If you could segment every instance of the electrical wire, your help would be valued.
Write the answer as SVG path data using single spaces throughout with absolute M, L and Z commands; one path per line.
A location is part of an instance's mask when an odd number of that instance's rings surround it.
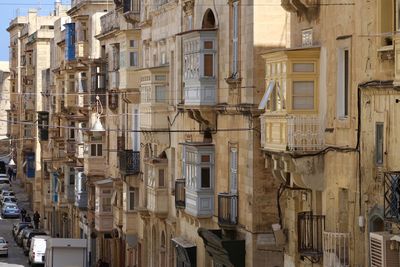
M 149 130 L 117 129 L 106 129 L 106 132 L 110 131 L 113 132 L 131 132 L 136 133 L 134 132 L 143 133 L 202 133 L 206 130 L 182 129 L 155 129 Z M 85 131 L 90 131 L 90 128 L 83 128 L 71 126 L 48 125 L 40 124 L 32 122 L 14 121 L 0 119 L 0 121 L 12 123 L 14 125 L 28 125 L 46 127 L 53 129 L 75 129 Z M 224 132 L 232 132 L 253 131 L 259 131 L 255 128 L 221 128 L 216 130 L 211 129 L 209 130 Z

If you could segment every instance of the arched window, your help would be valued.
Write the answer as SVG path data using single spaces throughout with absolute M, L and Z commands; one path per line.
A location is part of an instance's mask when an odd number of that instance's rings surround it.
M 166 265 L 166 240 L 164 231 L 161 232 L 160 247 L 160 267 L 165 267 Z
M 212 29 L 216 28 L 216 23 L 214 14 L 212 10 L 211 9 L 207 9 L 204 15 L 202 23 L 202 29 Z

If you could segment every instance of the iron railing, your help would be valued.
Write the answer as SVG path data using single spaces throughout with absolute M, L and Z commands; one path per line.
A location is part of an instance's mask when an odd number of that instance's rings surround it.
M 350 233 L 325 232 L 323 232 L 323 247 L 324 267 L 350 267 L 349 253 L 350 254 L 349 246 L 350 242 Z
M 238 222 L 238 196 L 235 194 L 223 193 L 219 193 L 218 196 L 218 222 L 220 226 L 233 226 L 237 224 Z
M 290 116 L 287 120 L 288 142 L 288 149 L 292 151 L 314 151 L 322 149 L 324 145 L 324 133 L 323 124 L 320 117 L 316 116 Z
M 400 222 L 400 172 L 385 172 L 384 175 L 384 216 L 386 220 L 397 222 Z
M 311 212 L 302 212 L 298 214 L 298 250 L 301 256 L 310 258 L 313 261 L 318 261 L 323 254 L 323 247 L 322 236 L 325 224 L 325 216 L 321 215 L 315 215 Z
M 185 207 L 185 179 L 177 179 L 175 182 L 175 207 L 178 209 L 184 209 Z
M 140 171 L 140 153 L 139 151 L 127 150 L 121 150 L 123 151 L 119 151 L 119 168 L 121 173 L 127 175 L 138 174 Z

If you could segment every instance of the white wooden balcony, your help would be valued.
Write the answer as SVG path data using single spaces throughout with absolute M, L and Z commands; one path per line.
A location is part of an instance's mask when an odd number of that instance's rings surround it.
M 324 267 L 350 267 L 350 233 L 327 232 L 323 232 L 323 249 Z

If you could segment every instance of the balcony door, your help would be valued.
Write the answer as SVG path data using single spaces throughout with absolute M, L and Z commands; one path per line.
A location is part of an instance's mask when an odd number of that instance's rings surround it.
M 229 159 L 230 157 L 229 176 L 229 193 L 235 195 L 237 194 L 238 182 L 238 175 L 237 170 L 238 166 L 237 147 L 235 146 L 231 146 L 230 148 Z

